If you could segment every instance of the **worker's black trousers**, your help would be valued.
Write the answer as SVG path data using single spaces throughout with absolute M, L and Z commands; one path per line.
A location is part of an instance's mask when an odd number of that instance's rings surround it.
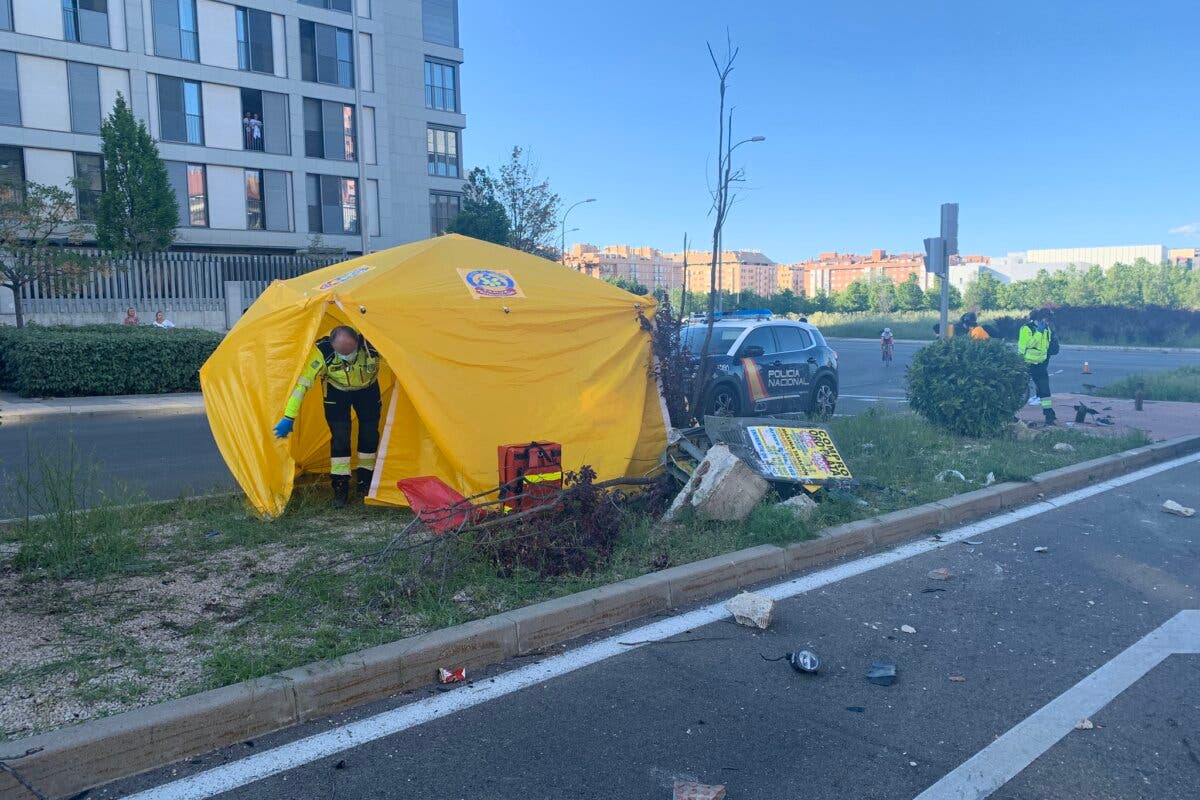
M 1049 398 L 1051 395 L 1048 370 L 1048 361 L 1037 364 L 1032 363 L 1028 364 L 1029 374 L 1035 385 L 1037 396 L 1040 398 Z
M 378 383 L 366 388 L 347 391 L 328 386 L 325 393 L 324 412 L 331 434 L 330 452 L 331 458 L 331 475 L 335 492 L 348 486 L 351 466 L 351 410 L 358 418 L 357 454 L 357 480 L 360 493 L 365 495 L 370 489 L 379 441 L 379 427 L 381 408 L 380 390 Z

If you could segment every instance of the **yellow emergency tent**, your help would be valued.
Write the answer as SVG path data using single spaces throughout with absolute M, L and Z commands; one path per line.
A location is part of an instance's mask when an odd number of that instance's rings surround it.
M 602 479 L 645 474 L 655 469 L 666 441 L 664 410 L 652 372 L 651 341 L 638 316 L 652 317 L 654 302 L 541 258 L 463 236 L 448 235 L 360 257 L 289 280 L 273 282 L 234 327 L 199 372 L 207 414 L 218 448 L 252 505 L 266 517 L 283 512 L 298 474 L 329 472 L 328 434 L 319 386 L 307 394 L 291 438 L 277 441 L 272 433 L 315 341 L 339 323 L 354 326 L 378 349 L 384 361 L 382 429 L 378 465 L 368 502 L 403 505 L 396 480 L 432 474 L 467 496 L 494 489 L 499 482 L 497 446 L 543 440 L 561 442 L 566 471 L 590 464 Z

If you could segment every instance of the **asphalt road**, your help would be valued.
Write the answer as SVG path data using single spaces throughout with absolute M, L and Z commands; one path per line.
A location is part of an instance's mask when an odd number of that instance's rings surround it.
M 35 422 L 7 422 L 0 427 L 0 518 L 25 513 L 22 492 L 14 490 L 14 479 L 29 473 L 28 459 L 48 458 L 58 464 L 73 446 L 81 463 L 92 465 L 90 488 L 120 498 L 129 495 L 153 499 L 170 499 L 182 494 L 232 488 L 234 483 L 216 448 L 205 419 L 199 415 L 143 416 L 115 414 L 109 415 L 57 417 Z M 839 353 L 840 387 L 839 413 L 855 414 L 876 404 L 898 405 L 904 398 L 904 369 L 920 345 L 897 343 L 894 364 L 886 370 L 881 365 L 877 342 L 830 340 Z M 1200 356 L 1149 351 L 1083 351 L 1065 350 L 1053 360 L 1051 384 L 1054 392 L 1083 391 L 1085 383 L 1102 385 L 1138 371 L 1164 370 L 1197 363 Z M 1093 375 L 1080 375 L 1084 359 L 1089 361 Z
M 668 798 L 673 778 L 727 785 L 730 800 L 781 798 L 895 800 L 992 797 L 1007 800 L 1194 800 L 1200 790 L 1200 628 L 1200 600 L 1200 521 L 1161 513 L 1165 498 L 1200 507 L 1200 460 L 1014 523 L 962 532 L 962 540 L 919 552 L 854 575 L 850 564 L 836 569 L 842 578 L 781 601 L 770 629 L 762 632 L 719 621 L 658 643 L 635 647 L 577 670 L 344 750 L 323 756 L 220 794 L 174 794 L 176 779 L 223 768 L 249 755 L 269 761 L 294 740 L 423 699 L 421 693 L 257 740 L 94 792 L 89 797 L 217 797 L 227 800 L 329 800 L 333 798 Z M 824 660 L 820 675 L 805 675 L 761 659 L 808 646 Z M 863 674 L 875 659 L 896 664 L 897 682 L 887 687 L 870 684 Z M 1150 646 L 1140 639 L 1182 623 L 1186 633 Z M 528 661 L 474 676 L 477 683 L 499 682 Z M 951 580 L 930 580 L 929 571 L 949 568 Z M 1080 716 L 1093 722 L 1092 730 L 1072 730 Z

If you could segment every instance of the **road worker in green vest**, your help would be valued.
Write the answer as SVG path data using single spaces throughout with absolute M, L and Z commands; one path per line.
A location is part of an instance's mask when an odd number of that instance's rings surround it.
M 1029 320 L 1019 328 L 1018 353 L 1023 356 L 1036 390 L 1044 416 L 1045 424 L 1052 425 L 1056 423 L 1056 415 L 1052 405 L 1048 368 L 1049 357 L 1058 352 L 1058 343 L 1050 326 L 1050 312 L 1046 309 L 1036 309 L 1031 312 Z
M 275 437 L 285 438 L 291 434 L 305 395 L 319 380 L 322 385 L 325 418 L 330 430 L 331 479 L 334 507 L 343 507 L 348 503 L 351 472 L 351 410 L 358 418 L 357 452 L 355 458 L 358 493 L 365 498 L 371 489 L 379 440 L 381 401 L 378 380 L 380 365 L 380 355 L 362 335 L 349 326 L 339 326 L 316 342 L 303 371 L 287 402 L 283 417 L 274 429 Z

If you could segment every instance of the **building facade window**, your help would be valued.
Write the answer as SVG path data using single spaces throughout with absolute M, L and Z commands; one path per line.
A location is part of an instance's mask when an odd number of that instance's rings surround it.
M 74 62 L 67 62 L 69 108 L 72 132 L 99 135 L 102 115 L 101 114 L 98 66 Z
M 264 200 L 263 193 L 263 177 L 262 170 L 248 169 L 244 171 L 246 214 L 246 226 L 248 230 L 265 230 Z
M 195 0 L 152 0 L 155 55 L 199 62 L 198 27 Z
M 157 77 L 159 102 L 160 136 L 162 140 L 204 145 L 203 118 L 203 109 L 200 83 L 161 75 Z
M 8 51 L 0 51 L 0 124 L 7 125 L 21 125 L 21 114 L 16 54 Z
M 459 133 L 456 129 L 443 128 L 430 126 L 427 131 L 427 146 L 428 174 L 432 176 L 456 178 L 460 176 Z
M 290 154 L 290 126 L 288 112 L 288 96 L 283 94 L 251 89 L 241 89 L 243 147 L 247 150 L 253 150 L 281 154 Z
M 272 14 L 264 11 L 239 7 L 235 9 L 239 70 L 250 71 L 270 74 L 274 74 L 274 53 L 272 23 Z
M 178 223 L 180 227 L 207 227 L 209 223 L 208 211 L 206 169 L 202 164 L 168 161 L 166 166 L 170 182 L 176 194 L 178 205 Z
M 22 148 L 11 146 L 0 146 L 0 199 L 7 201 L 23 194 L 25 182 L 25 175 Z
M 307 157 L 337 160 L 356 160 L 356 151 L 354 105 L 338 102 L 304 98 L 305 153 Z
M 108 14 L 108 0 L 62 0 L 64 40 L 79 42 L 107 47 L 110 45 Z
M 359 234 L 358 200 L 357 183 L 356 179 L 327 175 L 310 174 L 306 175 L 306 187 L 309 233 L 338 234 Z
M 103 190 L 103 161 L 101 156 L 97 154 L 74 153 L 74 170 L 76 182 L 76 204 L 78 220 L 91 222 L 96 220 L 100 196 Z
M 300 0 L 300 3 L 309 6 L 347 12 L 352 12 L 352 0 Z
M 425 96 L 426 108 L 436 110 L 455 112 L 459 111 L 457 84 L 457 65 L 426 59 L 425 64 Z
M 422 0 L 422 25 L 424 41 L 454 47 L 458 47 L 458 0 Z
M 0 30 L 13 30 L 13 24 L 11 4 L 11 0 L 0 0 Z
M 351 31 L 304 20 L 300 20 L 300 32 L 302 80 L 348 87 L 354 87 L 354 70 L 352 36 Z
M 443 235 L 461 209 L 462 198 L 460 194 L 436 192 L 430 192 L 431 234 L 435 236 Z

